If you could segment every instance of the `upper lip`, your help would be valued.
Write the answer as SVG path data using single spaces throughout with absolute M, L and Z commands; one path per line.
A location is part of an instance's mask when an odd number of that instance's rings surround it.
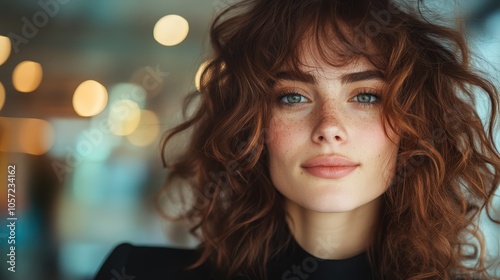
M 313 158 L 307 161 L 303 164 L 302 163 L 302 167 L 306 168 L 317 167 L 346 167 L 357 166 L 360 164 L 354 162 L 347 158 L 335 155 L 322 155 Z

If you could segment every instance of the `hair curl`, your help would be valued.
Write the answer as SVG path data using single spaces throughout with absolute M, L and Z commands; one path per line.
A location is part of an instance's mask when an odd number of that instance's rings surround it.
M 383 101 L 384 123 L 400 135 L 397 167 L 393 180 L 385 194 L 381 222 L 374 242 L 369 249 L 370 260 L 376 279 L 411 279 L 434 278 L 439 279 L 485 277 L 487 265 L 484 242 L 477 226 L 478 215 L 484 209 L 492 221 L 498 222 L 491 213 L 490 205 L 500 181 L 500 155 L 494 142 L 499 104 L 499 96 L 496 87 L 471 66 L 468 48 L 462 31 L 428 22 L 421 14 L 420 10 L 396 5 L 390 0 L 369 1 L 315 0 L 290 1 L 246 0 L 230 6 L 215 18 L 210 30 L 213 54 L 202 75 L 200 90 L 187 96 L 184 110 L 197 99 L 197 108 L 185 121 L 169 131 L 162 143 L 162 158 L 169 140 L 182 132 L 192 128 L 188 147 L 181 155 L 164 163 L 169 171 L 165 190 L 172 188 L 177 179 L 188 182 L 194 196 L 184 217 L 194 222 L 192 233 L 197 233 L 202 238 L 200 259 L 194 267 L 208 261 L 228 278 L 244 273 L 254 279 L 265 279 L 266 263 L 286 247 L 291 238 L 285 219 L 284 199 L 271 183 L 268 167 L 265 135 L 270 115 L 270 94 L 275 73 L 285 66 L 300 72 L 300 53 L 306 40 L 315 47 L 321 59 L 333 65 L 339 65 L 360 58 L 365 59 L 384 73 L 387 84 Z M 485 93 L 492 113 L 484 126 L 474 107 L 475 94 Z M 470 244 L 476 249 L 476 265 L 471 267 L 463 263 L 471 257 L 463 249 Z

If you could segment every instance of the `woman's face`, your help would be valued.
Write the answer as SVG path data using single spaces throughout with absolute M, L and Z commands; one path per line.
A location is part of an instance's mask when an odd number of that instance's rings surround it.
M 382 75 L 366 62 L 354 62 L 343 67 L 334 67 L 314 59 L 309 53 L 302 58 L 306 66 L 300 70 L 307 75 L 295 75 L 285 69 L 277 75 L 278 81 L 274 88 L 274 102 L 267 141 L 271 179 L 277 189 L 290 201 L 310 210 L 321 212 L 344 212 L 353 210 L 374 200 L 386 190 L 393 176 L 397 155 L 399 139 L 389 128 L 385 134 L 382 121 L 380 100 L 384 97 Z

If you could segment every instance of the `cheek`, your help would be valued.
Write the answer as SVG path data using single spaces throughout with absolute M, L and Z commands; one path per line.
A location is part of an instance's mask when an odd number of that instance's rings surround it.
M 295 120 L 289 120 L 282 118 L 272 118 L 270 122 L 266 140 L 269 152 L 271 158 L 281 157 L 286 154 L 296 149 L 300 146 L 299 139 L 301 139 L 300 134 L 304 129 L 304 124 L 299 121 Z
M 367 159 L 371 161 L 374 161 L 389 167 L 393 165 L 397 156 L 398 147 L 399 143 L 399 139 L 396 134 L 388 129 L 386 134 L 382 122 L 373 120 L 371 121 L 364 122 L 356 128 L 357 133 L 350 138 L 358 139 L 356 145 L 365 156 L 371 155 Z
M 385 136 L 381 124 L 375 120 L 367 118 L 353 118 L 346 124 L 347 140 L 349 145 L 354 145 L 364 150 L 373 150 L 378 148 L 384 141 Z
M 381 124 L 376 129 L 366 130 L 365 141 L 368 145 L 362 146 L 366 155 L 371 155 L 365 159 L 369 162 L 370 169 L 374 176 L 378 176 L 387 188 L 389 182 L 394 174 L 397 157 L 399 140 L 389 131 L 387 136 Z M 398 140 L 393 142 L 391 139 Z

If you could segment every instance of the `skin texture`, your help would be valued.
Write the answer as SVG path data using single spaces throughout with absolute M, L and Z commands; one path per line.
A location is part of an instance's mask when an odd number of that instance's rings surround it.
M 305 52 L 302 60 L 304 64 L 301 71 L 312 76 L 313 80 L 303 80 L 287 74 L 278 80 L 274 88 L 275 102 L 269 127 L 270 136 L 267 142 L 271 178 L 274 185 L 285 197 L 289 226 L 294 237 L 305 250 L 318 257 L 328 259 L 339 259 L 351 257 L 365 250 L 370 243 L 373 229 L 379 215 L 380 197 L 386 190 L 394 173 L 399 140 L 393 132 L 385 133 L 381 115 L 380 101 L 383 96 L 384 81 L 379 77 L 366 77 L 358 81 L 345 81 L 346 74 L 375 70 L 364 61 L 356 61 L 341 67 L 334 67 L 314 58 L 311 52 Z M 323 178 L 313 175 L 304 168 L 304 163 L 319 156 L 333 156 L 348 159 L 356 165 L 352 172 L 340 178 Z

